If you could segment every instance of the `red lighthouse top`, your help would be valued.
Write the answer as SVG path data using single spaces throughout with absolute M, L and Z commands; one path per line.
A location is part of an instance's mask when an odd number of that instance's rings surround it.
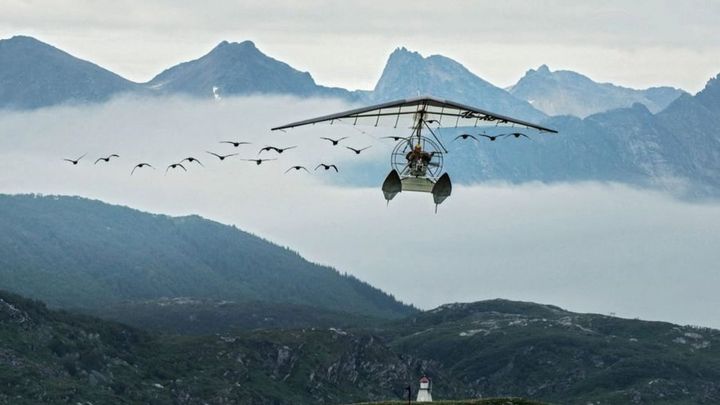
M 418 381 L 421 383 L 429 383 L 430 381 L 428 377 L 424 376 Z

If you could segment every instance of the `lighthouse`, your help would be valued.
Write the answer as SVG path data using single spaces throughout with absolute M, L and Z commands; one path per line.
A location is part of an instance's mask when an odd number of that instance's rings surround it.
M 428 377 L 424 376 L 419 380 L 420 385 L 417 397 L 416 402 L 432 402 L 431 389 L 431 381 Z

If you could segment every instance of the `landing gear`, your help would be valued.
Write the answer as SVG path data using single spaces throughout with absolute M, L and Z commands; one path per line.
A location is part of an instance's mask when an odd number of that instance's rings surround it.
M 403 140 L 398 143 L 393 150 L 391 163 L 393 168 L 384 181 L 382 187 L 383 194 L 388 203 L 399 193 L 403 191 L 426 192 L 432 194 L 436 207 L 451 195 L 452 187 L 450 176 L 446 173 L 442 173 L 443 160 L 444 154 L 437 143 L 426 137 L 422 136 L 417 140 Z M 416 151 L 417 144 L 421 147 Z

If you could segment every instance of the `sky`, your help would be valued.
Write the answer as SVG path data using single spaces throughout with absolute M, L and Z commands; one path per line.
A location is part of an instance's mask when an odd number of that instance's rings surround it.
M 386 159 L 393 145 L 350 127 L 332 126 L 268 133 L 270 126 L 349 107 L 336 100 L 301 100 L 285 97 L 254 97 L 214 100 L 118 98 L 104 104 L 85 106 L 62 106 L 23 112 L 0 111 L 0 192 L 78 195 L 147 211 L 175 215 L 197 214 L 253 233 L 299 252 L 311 261 L 326 264 L 353 275 L 425 310 L 446 303 L 502 298 L 553 304 L 572 310 L 720 328 L 717 316 L 720 252 L 716 229 L 720 229 L 720 202 L 685 202 L 663 193 L 618 184 L 576 183 L 507 185 L 491 183 L 475 186 L 457 186 L 436 214 L 429 194 L 401 193 L 387 207 L 379 188 L 339 187 L 346 164 L 357 159 Z M 258 165 L 240 159 L 257 157 L 257 150 L 266 144 L 299 147 L 285 152 L 279 160 Z M 317 138 L 321 136 L 347 136 L 354 146 L 374 145 L 359 156 Z M 312 168 L 319 162 L 336 163 L 341 172 L 285 172 L 291 165 L 302 164 Z M 165 171 L 165 166 L 189 156 L 200 158 L 206 167 L 188 165 L 188 172 Z M 255 144 L 235 149 L 219 142 L 226 139 L 249 140 Z M 221 163 L 204 151 L 241 154 Z M 95 159 L 114 152 L 121 156 L 109 164 L 93 165 Z M 131 167 L 145 160 L 158 169 L 141 169 L 130 175 Z M 77 167 L 62 161 L 88 153 Z M 280 118 L 275 112 L 281 107 L 288 113 Z
M 80 57 L 96 63 L 134 81 L 145 82 L 172 65 L 200 57 L 224 39 L 233 42 L 253 40 L 262 51 L 303 71 L 309 71 L 319 84 L 355 89 L 373 89 L 388 56 L 397 47 L 403 46 L 426 55 L 440 54 L 456 59 L 481 77 L 501 87 L 512 85 L 529 69 L 548 64 L 552 70 L 569 69 L 588 75 L 595 80 L 638 88 L 661 85 L 676 86 L 693 93 L 702 89 L 707 80 L 720 72 L 720 2 L 713 0 L 639 0 L 630 2 L 623 0 L 582 1 L 566 0 L 505 1 L 465 0 L 442 2 L 421 0 L 373 1 L 288 0 L 259 2 L 167 0 L 149 1 L 117 0 L 0 0 L 0 39 L 19 34 L 31 35 Z

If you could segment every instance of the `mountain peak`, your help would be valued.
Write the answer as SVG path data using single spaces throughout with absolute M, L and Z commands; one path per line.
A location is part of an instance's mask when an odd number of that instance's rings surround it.
M 418 52 L 409 50 L 405 47 L 397 47 L 390 55 L 387 64 L 396 63 L 399 61 L 420 60 L 426 59 Z
M 261 53 L 254 43 L 250 40 L 246 40 L 239 43 L 237 42 L 229 42 L 223 39 L 216 47 L 211 50 L 209 54 L 213 54 L 219 52 L 233 52 L 254 51 L 258 53 Z
M 151 80 L 148 84 L 153 89 L 167 93 L 176 92 L 190 94 L 202 97 L 214 97 L 218 94 L 224 96 L 258 94 L 292 94 L 302 96 L 325 96 L 348 97 L 348 92 L 340 89 L 330 89 L 316 84 L 309 73 L 300 71 L 263 53 L 252 41 L 246 40 L 241 42 L 222 41 L 205 55 L 197 59 L 179 64 L 164 71 Z
M 715 77 L 710 79 L 707 83 L 703 90 L 700 91 L 695 97 L 704 105 L 711 110 L 715 112 L 720 111 L 720 73 Z
M 518 116 L 530 120 L 542 119 L 544 115 L 530 106 L 527 102 L 516 99 L 505 91 L 480 78 L 456 60 L 440 55 L 432 55 L 425 57 L 418 52 L 409 50 L 404 47 L 398 47 L 390 55 L 381 76 L 376 85 L 372 96 L 375 101 L 384 101 L 416 96 L 420 94 L 426 94 L 438 97 L 450 99 L 487 109 L 500 113 Z
M 65 102 L 90 102 L 105 101 L 115 94 L 137 90 L 135 84 L 117 75 L 94 64 L 77 58 L 55 47 L 30 36 L 17 35 L 7 39 L 0 40 L 0 84 L 0 108 L 35 108 L 59 104 Z
M 550 74 L 551 72 L 549 68 L 546 64 L 542 64 L 537 70 L 538 73 L 546 74 Z
M 637 102 L 644 104 L 653 113 L 661 111 L 681 94 L 681 90 L 665 87 L 637 90 L 614 85 L 607 83 L 599 83 L 582 74 L 568 70 L 561 70 L 551 71 L 547 65 L 543 64 L 535 70 L 531 69 L 513 86 L 509 88 L 510 93 L 521 99 L 531 101 L 534 107 L 550 115 L 572 115 L 582 118 L 597 113 L 620 108 L 630 107 Z
M 30 36 L 22 35 L 15 35 L 8 39 L 3 40 L 5 41 L 22 42 L 28 42 L 41 43 L 43 42 L 35 38 Z

